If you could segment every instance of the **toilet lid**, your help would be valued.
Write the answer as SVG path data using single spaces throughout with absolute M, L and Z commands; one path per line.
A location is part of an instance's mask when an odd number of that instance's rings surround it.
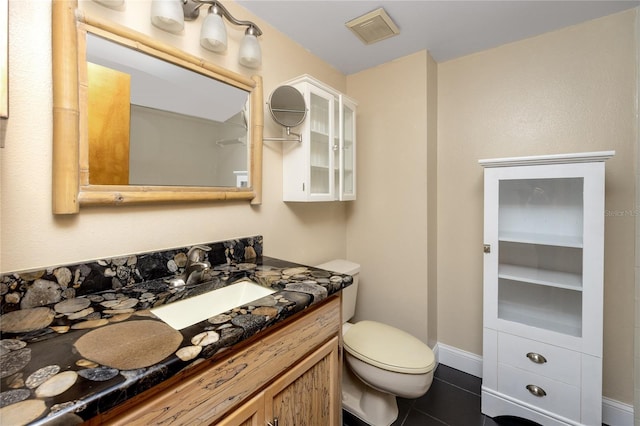
M 366 363 L 390 371 L 411 374 L 422 374 L 427 373 L 433 369 L 435 364 L 435 358 L 431 349 L 412 335 L 391 326 L 373 321 L 360 321 L 353 325 L 343 337 L 344 348 L 348 353 Z

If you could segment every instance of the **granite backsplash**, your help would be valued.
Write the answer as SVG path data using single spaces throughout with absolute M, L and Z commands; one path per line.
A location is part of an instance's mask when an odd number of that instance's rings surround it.
M 47 305 L 80 296 L 111 290 L 118 290 L 128 285 L 170 277 L 182 273 L 186 264 L 188 247 L 109 258 L 87 262 L 29 271 L 7 273 L 0 276 L 0 315 L 13 311 Z M 212 248 L 205 255 L 211 265 L 239 264 L 263 255 L 263 236 L 253 236 L 244 238 L 203 244 Z

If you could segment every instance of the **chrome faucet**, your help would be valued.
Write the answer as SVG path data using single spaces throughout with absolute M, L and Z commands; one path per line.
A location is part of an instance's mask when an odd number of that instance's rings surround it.
M 167 280 L 166 280 L 172 287 L 181 287 L 187 285 L 197 284 L 201 279 L 204 272 L 208 270 L 211 266 L 209 262 L 203 259 L 205 252 L 211 251 L 211 248 L 207 246 L 197 245 L 190 248 L 187 254 L 187 261 L 183 273 Z

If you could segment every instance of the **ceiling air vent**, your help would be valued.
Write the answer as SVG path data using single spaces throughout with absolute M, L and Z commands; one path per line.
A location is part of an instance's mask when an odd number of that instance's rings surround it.
M 354 32 L 363 43 L 367 44 L 371 44 L 393 36 L 399 34 L 398 28 L 383 8 L 380 8 L 352 20 L 348 21 L 345 25 Z

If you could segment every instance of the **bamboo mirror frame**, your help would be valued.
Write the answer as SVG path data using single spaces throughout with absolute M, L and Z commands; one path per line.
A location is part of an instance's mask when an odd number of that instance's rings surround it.
M 151 203 L 198 201 L 249 200 L 253 204 L 261 204 L 262 174 L 262 144 L 264 119 L 262 81 L 260 76 L 246 77 L 213 64 L 125 27 L 80 13 L 77 8 L 77 0 L 54 0 L 52 6 L 53 103 L 53 214 L 77 214 L 81 206 L 110 206 Z M 86 32 L 93 33 L 172 63 L 234 86 L 249 92 L 250 116 L 250 146 L 248 163 L 249 187 L 140 186 L 124 185 L 93 185 L 89 183 L 89 163 L 87 125 Z

